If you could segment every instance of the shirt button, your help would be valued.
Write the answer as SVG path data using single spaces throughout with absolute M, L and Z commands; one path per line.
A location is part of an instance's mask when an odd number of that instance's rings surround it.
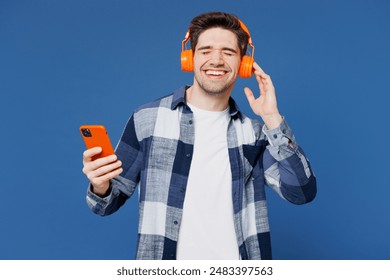
M 186 158 L 187 156 L 188 158 L 191 157 L 191 154 L 186 154 Z
M 191 125 L 193 123 L 192 119 L 191 121 L 190 119 L 188 123 Z
M 278 134 L 275 134 L 273 136 L 275 140 L 278 136 L 276 135 Z
M 178 224 L 178 221 L 176 221 L 172 222 L 176 225 Z
M 286 133 L 286 129 L 284 129 L 281 131 L 285 134 Z

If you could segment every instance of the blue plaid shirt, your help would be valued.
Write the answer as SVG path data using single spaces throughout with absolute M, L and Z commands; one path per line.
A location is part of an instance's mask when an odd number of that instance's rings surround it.
M 193 113 L 186 104 L 185 95 L 186 86 L 172 94 L 138 108 L 129 119 L 116 149 L 117 157 L 122 161 L 123 173 L 111 181 L 111 193 L 103 198 L 95 195 L 89 187 L 87 194 L 87 202 L 92 211 L 100 215 L 108 215 L 118 210 L 134 192 L 139 184 L 139 232 L 136 259 L 176 259 L 176 250 L 188 177 L 192 158 L 194 139 Z M 228 151 L 232 175 L 232 194 L 235 228 L 240 255 L 242 259 L 271 259 L 271 245 L 265 191 L 265 185 L 269 186 L 283 198 L 295 204 L 303 204 L 312 201 L 316 194 L 316 181 L 308 161 L 301 148 L 297 145 L 290 129 L 284 120 L 277 129 L 269 130 L 258 121 L 247 117 L 238 108 L 231 97 L 229 101 L 231 119 L 229 123 L 227 133 Z

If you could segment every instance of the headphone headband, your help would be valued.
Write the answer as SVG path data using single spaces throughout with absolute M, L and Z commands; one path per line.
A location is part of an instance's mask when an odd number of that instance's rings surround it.
M 255 47 L 253 46 L 251 36 L 249 31 L 245 24 L 239 19 L 237 18 L 239 22 L 241 29 L 242 29 L 246 32 L 249 37 L 248 40 L 248 44 L 253 48 Z
M 237 18 L 238 21 L 240 25 L 241 29 L 243 29 L 245 33 L 249 36 L 248 40 L 248 44 L 252 47 L 254 53 L 254 45 L 253 47 L 251 36 L 249 30 L 246 26 L 241 20 Z M 182 42 L 182 51 L 184 51 L 185 47 L 185 43 L 189 41 L 190 37 L 190 33 L 189 28 Z M 253 58 L 253 55 L 252 56 Z

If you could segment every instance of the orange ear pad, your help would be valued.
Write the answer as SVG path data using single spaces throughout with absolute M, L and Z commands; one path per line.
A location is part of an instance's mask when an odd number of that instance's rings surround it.
M 193 59 L 193 54 L 192 49 L 188 49 L 190 50 L 183 50 L 181 53 L 181 67 L 183 71 L 188 72 L 192 72 L 194 68 Z
M 238 20 L 241 27 L 247 34 L 249 36 L 248 41 L 249 46 L 252 48 L 252 52 L 251 56 L 246 55 L 242 58 L 239 70 L 239 73 L 238 73 L 241 78 L 250 78 L 252 74 L 253 70 L 254 56 L 254 50 L 255 50 L 254 46 L 252 42 L 251 36 L 249 31 L 245 24 L 239 19 Z
M 253 57 L 246 55 L 242 57 L 241 63 L 239 69 L 238 75 L 242 78 L 250 78 L 252 74 L 253 69 L 253 65 L 254 61 Z

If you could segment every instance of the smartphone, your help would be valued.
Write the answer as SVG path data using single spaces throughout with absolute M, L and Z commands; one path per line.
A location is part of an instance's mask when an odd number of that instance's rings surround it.
M 102 147 L 102 152 L 96 156 L 92 157 L 92 160 L 99 158 L 108 156 L 114 154 L 114 150 L 107 132 L 106 128 L 102 125 L 83 125 L 79 127 L 83 139 L 88 150 L 89 149 L 95 147 Z

